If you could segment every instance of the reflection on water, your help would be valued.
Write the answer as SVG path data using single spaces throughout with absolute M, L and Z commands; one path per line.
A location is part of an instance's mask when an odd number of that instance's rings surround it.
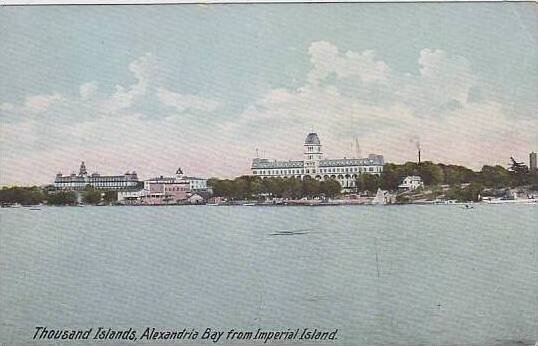
M 454 206 L 342 207 L 313 208 L 167 207 L 130 208 L 126 207 L 44 208 L 38 212 L 25 209 L 0 210 L 0 345 L 28 345 L 35 326 L 45 325 L 51 328 L 79 328 L 100 327 L 144 329 L 148 326 L 172 329 L 195 328 L 202 331 L 206 327 L 241 330 L 302 328 L 339 329 L 338 340 L 325 343 L 333 345 L 509 345 L 532 344 L 537 340 L 537 297 L 538 288 L 536 256 L 538 208 L 534 206 L 486 206 L 475 207 L 471 212 Z

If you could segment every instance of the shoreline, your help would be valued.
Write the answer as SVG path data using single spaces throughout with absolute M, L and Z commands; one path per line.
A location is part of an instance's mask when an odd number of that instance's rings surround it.
M 91 207 L 186 207 L 190 206 L 207 207 L 337 207 L 346 206 L 369 207 L 402 206 L 410 206 L 414 205 L 425 206 L 466 206 L 466 209 L 471 209 L 475 206 L 488 205 L 538 205 L 538 199 L 534 199 L 482 201 L 478 202 L 444 202 L 426 201 L 407 203 L 359 203 L 334 201 L 326 203 L 321 202 L 317 203 L 307 202 L 301 203 L 296 201 L 284 203 L 264 203 L 246 202 L 210 204 L 128 204 L 130 205 L 122 204 L 94 205 L 90 204 L 68 205 L 48 205 L 44 204 L 32 205 L 25 205 L 3 206 L 0 209 L 14 209 L 37 210 L 41 210 L 41 208 L 63 208 L 70 207 L 74 208 Z

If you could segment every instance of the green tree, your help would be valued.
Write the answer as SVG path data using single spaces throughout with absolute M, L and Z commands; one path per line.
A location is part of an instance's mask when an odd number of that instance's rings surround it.
M 9 204 L 18 203 L 24 205 L 34 205 L 39 204 L 46 200 L 46 197 L 41 188 L 34 186 L 32 187 L 3 187 L 0 191 L 0 203 L 5 204 Z
M 101 202 L 101 198 L 102 192 L 99 190 L 89 186 L 87 186 L 82 193 L 82 202 L 86 204 L 97 204 Z
M 320 192 L 326 196 L 327 197 L 334 197 L 341 193 L 341 186 L 339 182 L 333 179 L 331 179 L 326 181 L 321 182 L 320 187 Z
M 357 179 L 356 183 L 358 191 L 367 191 L 371 194 L 376 193 L 378 189 L 380 186 L 380 179 L 377 175 L 365 173 L 366 174 L 360 174 Z
M 318 196 L 320 193 L 320 181 L 313 179 L 307 179 L 303 181 L 303 189 L 304 195 L 302 196 L 313 197 Z
M 50 205 L 72 205 L 76 204 L 77 200 L 75 193 L 72 191 L 60 191 L 56 192 L 52 192 L 47 195 L 47 204 Z
M 479 181 L 484 185 L 488 187 L 505 187 L 511 185 L 511 175 L 509 171 L 500 165 L 492 166 L 484 165 L 479 175 Z
M 416 175 L 421 177 L 425 185 L 437 185 L 443 183 L 444 179 L 444 174 L 442 169 L 437 165 L 430 161 L 425 161 L 427 162 L 422 162 L 418 164 L 416 169 L 417 171 Z
M 108 203 L 113 203 L 117 202 L 118 198 L 118 194 L 117 191 L 107 191 L 104 193 L 103 200 Z

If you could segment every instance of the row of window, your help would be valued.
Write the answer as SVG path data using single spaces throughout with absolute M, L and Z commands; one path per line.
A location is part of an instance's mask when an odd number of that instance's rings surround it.
M 341 173 L 364 172 L 374 172 L 378 173 L 382 171 L 382 167 L 378 166 L 375 167 L 371 166 L 369 167 L 359 167 L 337 168 L 325 168 L 319 169 L 317 173 L 315 169 L 308 169 L 274 170 L 260 170 L 258 171 L 254 170 L 253 173 L 255 175 L 288 175 L 297 174 L 334 173 Z
M 165 191 L 187 191 L 189 190 L 183 187 L 170 187 L 172 188 L 168 187 L 170 188 L 165 188 Z
M 56 182 L 54 185 L 58 187 L 64 187 L 83 186 L 83 187 L 87 185 L 101 187 L 106 187 L 123 186 L 121 187 L 130 186 L 136 186 L 138 182 L 128 182 L 122 181 L 124 182 Z

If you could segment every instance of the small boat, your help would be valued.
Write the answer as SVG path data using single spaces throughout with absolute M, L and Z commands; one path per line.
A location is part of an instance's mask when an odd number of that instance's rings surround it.
M 216 203 L 208 203 L 205 205 L 210 206 L 217 206 L 220 204 Z
M 256 203 L 243 203 L 242 206 L 256 206 Z

